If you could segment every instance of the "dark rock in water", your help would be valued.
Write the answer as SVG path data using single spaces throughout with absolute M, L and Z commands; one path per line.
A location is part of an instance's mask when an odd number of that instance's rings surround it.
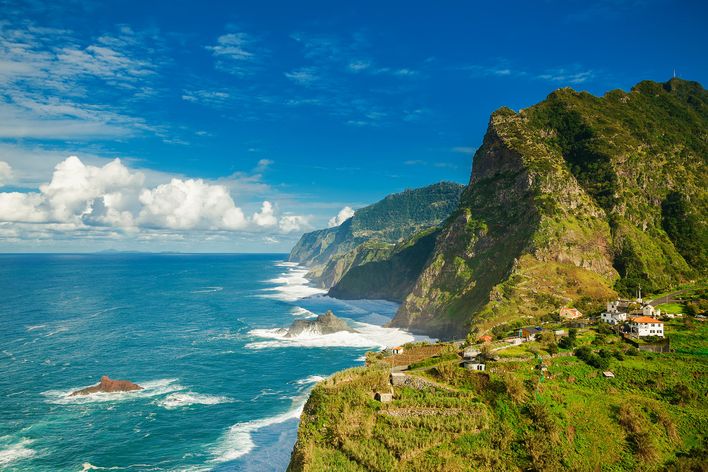
M 304 333 L 320 335 L 329 334 L 343 331 L 357 333 L 357 331 L 353 329 L 343 320 L 336 317 L 329 309 L 324 315 L 320 315 L 314 320 L 295 320 L 287 331 L 286 337 L 295 337 Z
M 101 392 L 122 392 L 142 390 L 144 388 L 127 380 L 114 380 L 105 375 L 101 377 L 99 384 L 73 392 L 70 396 L 88 395 L 89 394 Z

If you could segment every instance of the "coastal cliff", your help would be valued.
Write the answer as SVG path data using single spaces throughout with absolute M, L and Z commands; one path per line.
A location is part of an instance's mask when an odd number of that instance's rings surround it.
M 591 309 L 617 293 L 632 293 L 641 285 L 645 291 L 659 291 L 706 272 L 708 147 L 708 96 L 700 84 L 674 79 L 666 83 L 642 82 L 628 92 L 616 90 L 599 97 L 565 88 L 552 93 L 544 102 L 517 113 L 504 107 L 492 115 L 484 141 L 474 157 L 472 175 L 458 209 L 442 229 L 434 251 L 391 325 L 443 337 L 462 337 L 470 331 L 483 332 L 496 325 L 524 317 L 537 318 L 568 304 Z
M 339 226 L 315 231 L 304 234 L 291 251 L 289 260 L 311 267 L 307 277 L 316 285 L 325 289 L 334 285 L 352 268 L 374 261 L 383 260 L 390 256 L 396 245 L 421 231 L 440 224 L 457 208 L 464 186 L 456 183 L 443 182 L 422 188 L 409 190 L 388 196 L 378 202 L 358 210 L 354 215 Z
M 472 175 L 456 209 L 442 224 L 390 251 L 385 258 L 350 269 L 329 292 L 342 297 L 373 293 L 378 297 L 404 301 L 390 325 L 445 338 L 465 337 L 472 343 L 489 330 L 510 337 L 519 323 L 539 322 L 569 305 L 590 313 L 615 296 L 633 294 L 638 288 L 655 293 L 694 279 L 701 280 L 689 291 L 704 305 L 708 242 L 708 95 L 699 83 L 673 79 L 665 83 L 641 82 L 629 92 L 616 90 L 599 97 L 569 89 L 559 89 L 542 102 L 518 113 L 503 107 L 492 114 L 481 148 L 474 155 Z M 435 354 L 415 356 L 430 346 L 403 346 L 407 369 L 400 384 L 390 375 L 392 365 L 404 365 L 391 353 L 368 353 L 366 365 L 338 373 L 315 386 L 304 408 L 288 471 L 499 470 L 701 470 L 708 459 L 705 446 L 706 410 L 700 392 L 706 391 L 705 323 L 688 319 L 666 322 L 673 352 L 658 355 L 633 348 L 604 324 L 581 329 L 563 342 L 556 336 L 569 328 L 560 321 L 545 325 L 538 339 L 521 345 L 496 343 L 494 356 L 469 363 L 455 342 L 436 347 Z M 388 274 L 404 274 L 415 279 L 401 284 L 387 282 Z M 479 352 L 493 346 L 474 345 Z

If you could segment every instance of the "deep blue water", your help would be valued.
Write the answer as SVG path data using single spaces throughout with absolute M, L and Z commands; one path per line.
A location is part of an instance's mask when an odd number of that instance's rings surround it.
M 296 435 L 297 417 L 316 379 L 360 363 L 365 350 L 408 340 L 408 334 L 371 325 L 384 323 L 396 307 L 388 303 L 343 303 L 320 295 L 306 286 L 302 270 L 282 263 L 284 255 L 164 255 L 114 254 L 106 255 L 0 255 L 0 469 L 15 471 L 75 471 L 106 468 L 117 470 L 285 470 Z M 274 330 L 329 308 L 347 319 L 363 334 L 342 334 L 291 340 Z M 80 398 L 68 397 L 69 392 L 95 383 L 104 374 L 138 383 L 146 389 L 137 393 L 101 394 Z

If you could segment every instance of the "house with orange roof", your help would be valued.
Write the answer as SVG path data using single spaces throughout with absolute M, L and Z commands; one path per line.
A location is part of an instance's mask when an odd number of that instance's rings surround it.
M 631 319 L 628 324 L 629 324 L 630 332 L 638 337 L 653 336 L 664 337 L 664 327 L 663 322 L 654 318 L 647 316 L 639 316 Z
M 577 309 L 575 308 L 565 307 L 560 309 L 560 317 L 564 319 L 575 319 L 582 318 L 583 314 Z
M 396 346 L 391 349 L 392 354 L 396 355 L 401 354 L 404 352 L 404 348 L 401 346 Z

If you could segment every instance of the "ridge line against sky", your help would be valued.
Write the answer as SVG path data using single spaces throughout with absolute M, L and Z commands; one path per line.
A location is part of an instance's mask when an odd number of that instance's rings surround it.
M 286 252 L 303 231 L 341 223 L 352 211 L 391 193 L 444 180 L 468 182 L 472 155 L 482 139 L 490 112 L 504 104 L 518 110 L 541 100 L 554 89 L 567 86 L 600 95 L 613 88 L 628 89 L 641 79 L 668 80 L 675 68 L 680 76 L 705 83 L 708 66 L 704 57 L 708 8 L 703 2 L 639 1 L 458 3 L 426 4 L 361 2 L 354 5 L 335 5 L 325 2 L 263 2 L 256 6 L 229 2 L 117 2 L 0 0 L 0 252 L 131 250 L 206 252 Z

